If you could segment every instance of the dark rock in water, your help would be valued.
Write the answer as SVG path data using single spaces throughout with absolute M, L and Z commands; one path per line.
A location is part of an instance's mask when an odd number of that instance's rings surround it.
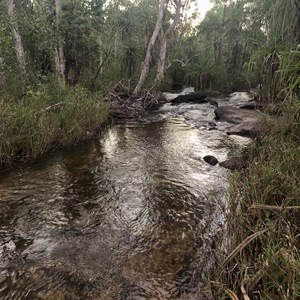
M 218 102 L 214 100 L 209 100 L 208 103 L 216 107 L 218 107 Z
M 231 170 L 240 170 L 245 167 L 246 167 L 246 159 L 242 157 L 231 157 L 229 159 L 219 163 L 220 166 Z
M 215 165 L 219 162 L 218 161 L 214 156 L 208 155 L 204 157 L 203 156 L 203 160 L 209 164 L 211 165 Z
M 254 104 L 248 104 L 238 107 L 242 109 L 255 110 L 256 109 L 256 105 Z
M 206 103 L 209 101 L 205 100 L 206 96 L 206 94 L 202 93 L 192 93 L 185 95 L 181 95 L 171 100 L 170 103 L 172 103 L 172 105 L 176 105 L 182 103 L 200 103 L 198 104 Z

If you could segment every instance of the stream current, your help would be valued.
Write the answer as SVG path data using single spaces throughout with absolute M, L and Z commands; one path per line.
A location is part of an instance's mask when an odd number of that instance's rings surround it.
M 210 104 L 183 104 L 177 106 L 165 105 L 156 112 L 151 112 L 145 119 L 114 124 L 103 132 L 99 138 L 73 149 L 64 150 L 28 166 L 23 166 L 1 175 L 0 182 L 0 299 L 189 299 L 205 299 L 203 288 L 207 273 L 213 265 L 217 254 L 226 248 L 225 213 L 229 171 L 217 165 L 211 166 L 203 161 L 204 155 L 214 155 L 220 161 L 225 160 L 234 150 L 249 142 L 246 138 L 229 136 L 223 131 L 230 124 L 214 120 L 214 106 Z M 250 99 L 246 93 L 239 93 L 227 98 L 217 99 L 220 105 L 238 105 L 241 100 L 246 102 Z

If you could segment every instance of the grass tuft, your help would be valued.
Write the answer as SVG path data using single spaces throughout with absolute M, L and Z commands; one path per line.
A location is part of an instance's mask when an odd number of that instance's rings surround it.
M 69 90 L 56 84 L 43 84 L 33 90 L 29 90 L 23 98 L 19 99 L 4 97 L 0 97 L 0 105 L 1 109 L 0 114 L 0 167 L 5 168 L 10 166 L 16 161 L 28 162 L 36 159 L 50 150 L 78 143 L 78 142 L 91 136 L 106 121 L 109 109 L 109 105 L 105 102 L 100 94 L 92 94 L 85 88 L 78 86 L 73 90 Z
M 232 252 L 220 262 L 220 267 L 214 277 L 215 281 L 220 285 L 213 285 L 216 299 L 234 298 L 233 294 L 239 299 L 300 299 L 300 126 L 300 107 L 299 100 L 283 105 L 281 115 L 268 123 L 268 132 L 259 142 L 256 147 L 253 160 L 247 169 L 233 175 L 230 191 L 230 210 L 228 223 L 230 232 Z M 227 295 L 230 290 L 232 295 Z

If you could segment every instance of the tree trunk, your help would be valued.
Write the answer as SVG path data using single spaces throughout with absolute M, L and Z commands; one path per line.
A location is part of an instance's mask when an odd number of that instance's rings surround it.
M 3 72 L 4 66 L 4 62 L 2 57 L 0 57 L 0 85 L 4 90 L 6 87 L 6 80 Z
M 134 96 L 140 94 L 143 85 L 148 76 L 150 68 L 150 64 L 152 55 L 152 51 L 153 49 L 158 36 L 159 31 L 162 25 L 162 22 L 164 14 L 166 7 L 167 0 L 160 0 L 156 25 L 149 42 L 148 45 L 146 54 L 145 59 L 143 63 L 141 72 L 140 77 L 138 83 L 133 92 Z
M 173 22 L 172 22 L 167 30 L 163 36 L 163 37 L 161 45 L 158 66 L 156 78 L 156 82 L 160 83 L 163 82 L 165 75 L 165 64 L 167 49 L 167 42 L 170 36 L 179 22 L 180 20 L 180 14 L 182 5 L 182 1 L 180 0 L 174 0 L 174 1 L 176 5 L 176 11 Z
M 63 47 L 62 43 L 58 37 L 57 39 L 57 43 L 55 57 L 55 65 L 56 71 L 58 78 L 59 82 L 63 85 L 65 85 L 65 59 Z M 56 27 L 57 33 L 56 31 L 57 36 L 59 36 L 58 28 L 59 18 L 61 11 L 61 7 L 60 0 L 55 0 L 56 23 Z
M 24 90 L 26 86 L 27 82 L 27 76 L 26 63 L 24 50 L 22 40 L 20 34 L 19 35 L 14 8 L 14 0 L 6 0 L 6 3 L 8 12 L 8 16 L 10 21 L 10 25 L 12 33 L 14 43 L 18 61 L 20 67 L 22 88 Z

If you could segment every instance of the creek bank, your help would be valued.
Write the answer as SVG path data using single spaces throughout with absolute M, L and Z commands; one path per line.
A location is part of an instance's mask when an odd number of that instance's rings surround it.
M 258 143 L 254 143 L 253 155 L 246 168 L 235 174 L 231 182 L 229 197 L 228 229 L 230 240 L 229 254 L 220 259 L 220 263 L 213 276 L 213 281 L 219 285 L 213 285 L 214 299 L 221 299 L 225 297 L 226 291 L 230 291 L 235 299 L 299 299 L 300 285 L 299 259 L 300 209 L 299 205 L 300 193 L 299 185 L 300 157 L 299 147 L 300 139 L 300 111 L 299 102 L 297 98 L 287 104 L 283 103 L 281 112 L 279 117 L 269 119 L 266 125 L 267 129 L 261 137 Z
M 14 164 L 32 162 L 49 152 L 61 148 L 76 145 L 81 142 L 93 138 L 107 122 L 109 110 L 109 105 L 99 93 L 92 93 L 82 87 L 78 86 L 72 90 L 61 86 L 41 85 L 36 90 L 27 92 L 22 99 L 10 99 L 0 98 L 0 104 L 1 108 L 0 115 L 1 124 L 0 129 L 0 169 L 4 171 L 11 168 Z

